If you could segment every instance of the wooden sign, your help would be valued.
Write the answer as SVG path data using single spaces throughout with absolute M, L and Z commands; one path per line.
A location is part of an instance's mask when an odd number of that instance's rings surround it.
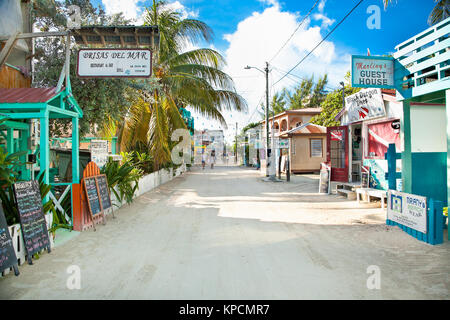
M 319 193 L 330 194 L 330 190 L 331 184 L 330 186 L 331 172 L 331 167 L 327 165 L 324 163 L 321 164 L 320 176 L 319 189 Z
M 100 48 L 89 48 L 84 49 L 80 49 L 78 53 L 77 70 L 78 77 L 90 77 L 94 78 L 105 77 L 132 77 L 147 78 L 151 76 L 152 68 L 152 52 L 148 49 L 136 49 L 122 48 L 118 49 Z
M 28 181 L 16 183 L 13 185 L 15 198 L 19 215 L 21 227 L 27 254 L 27 260 L 29 264 L 32 264 L 32 255 L 39 252 L 43 249 L 47 249 L 49 253 L 51 252 L 50 243 L 47 227 L 43 210 L 42 202 L 39 185 L 38 181 L 32 180 L 34 181 Z
M 98 175 L 100 176 L 96 176 L 97 183 L 100 196 L 101 203 L 103 211 L 108 209 L 112 207 L 107 179 L 106 175 Z
M 89 208 L 90 211 L 93 216 L 97 214 L 102 213 L 102 211 L 99 194 L 95 177 L 89 177 L 83 179 Z
M 0 273 L 12 267 L 13 267 L 15 275 L 18 276 L 19 274 L 18 265 L 18 261 L 14 249 L 11 237 L 10 236 L 7 224 L 2 205 L 0 200 Z

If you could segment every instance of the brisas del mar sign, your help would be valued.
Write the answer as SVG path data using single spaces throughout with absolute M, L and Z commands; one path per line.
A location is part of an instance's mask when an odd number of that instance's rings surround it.
M 374 88 L 395 89 L 394 84 L 394 59 L 389 57 L 366 56 L 352 55 L 352 87 L 370 88 Z
M 147 78 L 151 76 L 152 68 L 152 55 L 151 50 L 147 49 L 80 49 L 78 53 L 77 72 L 78 77 L 87 77 L 91 78 L 106 77 L 132 77 Z

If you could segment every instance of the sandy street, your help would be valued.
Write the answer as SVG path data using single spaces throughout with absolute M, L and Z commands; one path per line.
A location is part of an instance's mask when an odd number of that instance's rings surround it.
M 50 254 L 45 253 L 31 265 L 20 266 L 20 277 L 9 275 L 0 279 L 0 298 L 5 299 L 450 299 L 450 242 L 446 239 L 443 245 L 432 246 L 414 239 L 396 227 L 385 226 L 385 212 L 373 204 L 365 205 L 336 196 L 317 195 L 318 175 L 294 176 L 291 183 L 264 183 L 258 171 L 233 167 L 219 167 L 212 170 L 198 168 L 136 199 L 134 203 L 116 212 L 116 220 L 109 217 L 107 225 L 99 225 L 96 232 L 87 231 L 56 247 Z M 81 289 L 69 290 L 66 285 L 68 277 L 67 268 L 72 265 L 79 266 L 81 273 Z M 381 273 L 381 289 L 367 289 L 368 266 L 377 266 Z

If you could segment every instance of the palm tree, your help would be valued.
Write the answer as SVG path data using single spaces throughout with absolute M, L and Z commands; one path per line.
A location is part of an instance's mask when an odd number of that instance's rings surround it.
M 154 55 L 153 70 L 155 81 L 141 84 L 142 96 L 136 100 L 119 135 L 122 149 L 131 150 L 138 146 L 150 149 L 154 158 L 155 170 L 170 160 L 170 149 L 169 136 L 173 129 L 186 128 L 177 107 L 186 106 L 212 119 L 219 120 L 225 128 L 226 123 L 222 114 L 223 109 L 243 111 L 247 108 L 245 100 L 236 93 L 232 79 L 221 70 L 225 64 L 224 58 L 214 50 L 204 48 L 183 52 L 187 43 L 197 44 L 203 41 L 208 42 L 212 40 L 213 32 L 205 23 L 192 19 L 182 19 L 181 14 L 166 7 L 165 0 L 153 0 L 153 5 L 146 10 L 144 19 L 146 25 L 158 25 L 160 34 L 159 52 Z
M 436 4 L 429 16 L 428 20 L 428 24 L 431 26 L 439 22 L 444 20 L 450 16 L 450 0 L 435 0 Z M 385 10 L 386 9 L 388 5 L 393 0 L 383 0 L 384 6 Z

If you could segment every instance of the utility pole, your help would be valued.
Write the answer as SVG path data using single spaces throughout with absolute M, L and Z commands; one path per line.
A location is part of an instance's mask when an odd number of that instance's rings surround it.
M 344 82 L 340 82 L 340 84 L 342 87 L 342 93 L 343 99 L 342 104 L 343 102 L 343 108 L 345 108 L 345 86 Z
M 269 65 L 267 61 L 266 63 L 266 68 L 264 69 L 266 78 L 266 154 L 266 175 L 268 178 L 269 174 L 269 165 L 268 167 L 269 161 L 269 151 L 270 147 L 269 142 Z
M 237 157 L 238 149 L 238 139 L 237 141 L 238 133 L 238 122 L 236 122 L 236 126 L 235 141 L 235 164 L 237 164 L 238 160 L 238 155 Z

